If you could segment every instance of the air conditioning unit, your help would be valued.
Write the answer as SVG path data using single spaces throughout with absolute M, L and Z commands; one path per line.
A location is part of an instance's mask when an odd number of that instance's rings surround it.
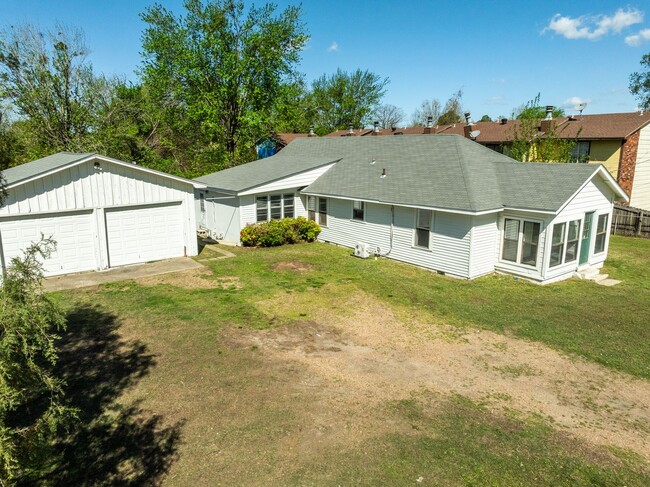
M 358 242 L 355 246 L 354 255 L 357 257 L 366 259 L 370 257 L 370 248 L 369 244 Z

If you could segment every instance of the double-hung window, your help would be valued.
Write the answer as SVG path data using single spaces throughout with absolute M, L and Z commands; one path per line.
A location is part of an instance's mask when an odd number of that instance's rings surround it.
M 539 247 L 540 223 L 512 218 L 506 218 L 504 222 L 504 227 L 502 249 L 502 260 L 518 263 L 531 266 L 536 266 Z
M 313 221 L 317 221 L 321 226 L 327 226 L 327 198 L 311 196 L 308 196 L 307 207 L 308 205 L 308 219 Z
M 554 267 L 564 263 L 572 262 L 576 260 L 578 255 L 578 248 L 581 220 L 574 220 L 567 222 L 559 223 L 554 225 L 551 238 L 551 246 L 549 266 Z
M 415 246 L 429 249 L 430 243 L 430 235 L 432 215 L 432 210 L 426 210 L 418 209 L 416 217 L 415 242 Z
M 354 220 L 364 221 L 365 215 L 365 203 L 362 201 L 353 201 L 352 218 Z
M 608 218 L 608 214 L 599 215 L 597 223 L 595 243 L 594 253 L 599 253 L 605 251 L 605 245 L 607 233 Z
M 258 195 L 256 198 L 256 221 L 261 222 L 278 219 L 287 218 L 292 218 L 294 215 L 294 196 L 292 193 L 289 194 Z

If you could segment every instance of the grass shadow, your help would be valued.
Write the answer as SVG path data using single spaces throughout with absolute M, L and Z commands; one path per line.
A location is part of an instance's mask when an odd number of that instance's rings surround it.
M 119 322 L 116 316 L 96 306 L 86 305 L 72 309 L 67 316 L 68 326 L 59 343 L 58 375 L 66 382 L 66 398 L 70 406 L 78 409 L 78 421 L 54 443 L 52 459 L 47 474 L 29 482 L 46 485 L 104 485 L 133 486 L 157 484 L 175 460 L 182 424 L 166 425 L 163 417 L 146 410 L 137 403 L 128 405 L 120 404 L 117 400 L 123 391 L 132 386 L 148 373 L 157 363 L 145 344 L 138 340 L 125 340 L 118 334 Z

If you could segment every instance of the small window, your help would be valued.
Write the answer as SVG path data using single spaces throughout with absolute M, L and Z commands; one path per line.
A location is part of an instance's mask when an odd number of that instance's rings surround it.
M 432 214 L 432 210 L 425 210 L 417 209 L 416 221 L 415 244 L 417 247 L 429 248 L 430 242 L 430 234 Z
M 315 216 L 316 212 L 316 197 L 310 196 L 308 196 L 307 199 L 308 219 L 312 221 L 316 220 Z
M 550 267 L 556 266 L 562 263 L 562 257 L 564 248 L 565 238 L 565 233 L 566 223 L 563 223 L 554 225 L 553 229 L 551 246 L 550 261 Z
M 270 218 L 273 220 L 278 220 L 282 218 L 282 195 L 270 195 Z
M 608 214 L 602 214 L 604 215 L 599 215 L 597 223 L 594 253 L 602 253 L 605 249 L 605 245 L 607 233 Z
M 200 193 L 200 210 L 201 212 L 205 212 L 205 195 L 202 193 Z
M 519 234 L 519 229 L 520 221 L 513 219 L 505 219 L 502 258 L 504 260 L 515 262 L 517 261 Z
M 268 196 L 257 196 L 256 201 L 257 222 L 268 221 Z
M 590 141 L 577 141 L 571 150 L 571 157 L 573 162 L 581 163 L 585 163 L 589 162 L 590 148 Z
M 283 194 L 283 214 L 284 218 L 294 218 L 294 194 Z
M 352 219 L 357 220 L 364 221 L 365 206 L 364 202 L 360 201 L 353 201 L 353 212 Z
M 576 220 L 569 222 L 567 233 L 567 239 L 566 246 L 564 263 L 575 261 L 577 258 L 577 254 L 578 244 L 579 240 L 580 220 Z
M 327 226 L 327 199 L 325 198 L 319 197 L 318 200 L 319 225 L 323 226 Z

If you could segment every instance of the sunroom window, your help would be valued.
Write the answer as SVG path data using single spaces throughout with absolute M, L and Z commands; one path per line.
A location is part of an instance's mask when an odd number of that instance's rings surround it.
M 550 267 L 554 267 L 564 263 L 574 262 L 578 256 L 578 250 L 580 230 L 581 220 L 574 220 L 572 221 L 555 224 L 553 227 L 549 265 Z
M 594 253 L 599 253 L 605 251 L 605 246 L 607 231 L 608 218 L 608 214 L 602 214 L 604 215 L 599 215 L 597 225 L 596 231 L 595 246 Z
M 539 237 L 541 226 L 540 222 L 535 222 L 511 218 L 506 218 L 504 222 L 504 229 L 502 247 L 502 260 L 509 261 L 531 266 L 536 266 L 539 247 Z

